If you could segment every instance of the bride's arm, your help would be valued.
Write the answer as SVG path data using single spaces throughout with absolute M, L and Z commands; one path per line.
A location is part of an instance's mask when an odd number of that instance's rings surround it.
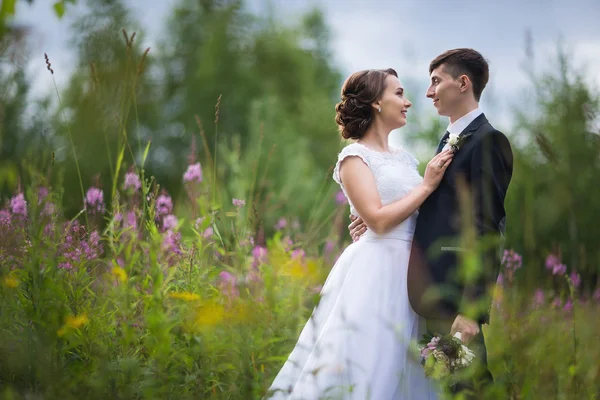
M 445 152 L 437 155 L 428 163 L 423 182 L 417 186 L 407 195 L 401 199 L 386 206 L 382 205 L 372 173 L 366 164 L 358 157 L 348 157 L 341 162 L 340 169 L 340 177 L 348 196 L 354 207 L 368 228 L 377 234 L 383 234 L 401 223 L 419 208 L 424 201 L 437 187 L 446 169 L 450 163 L 452 156 L 452 152 Z M 443 166 L 439 166 L 440 162 Z

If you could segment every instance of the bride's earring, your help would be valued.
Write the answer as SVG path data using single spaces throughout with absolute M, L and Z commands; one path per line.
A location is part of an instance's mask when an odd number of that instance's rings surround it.
M 381 106 L 378 106 L 378 112 L 381 113 L 382 109 L 381 111 Z

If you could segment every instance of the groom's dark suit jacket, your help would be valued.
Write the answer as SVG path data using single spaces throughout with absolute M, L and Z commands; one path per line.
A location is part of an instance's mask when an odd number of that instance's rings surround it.
M 512 176 L 513 160 L 511 147 L 506 136 L 491 125 L 482 113 L 459 135 L 465 137 L 446 172 L 439 186 L 426 200 L 420 208 L 409 262 L 408 289 L 411 305 L 417 313 L 429 319 L 444 319 L 453 320 L 460 312 L 482 323 L 488 322 L 489 314 L 488 289 L 494 284 L 499 272 L 501 238 L 504 234 L 505 218 L 504 199 Z M 468 281 L 459 273 L 459 267 L 463 261 L 461 255 L 474 254 L 463 250 L 474 248 L 472 243 L 486 244 L 486 237 L 496 240 L 496 244 L 468 263 L 472 272 L 474 268 L 479 272 L 477 277 Z M 467 305 L 479 301 L 485 304 L 476 315 L 467 312 Z M 468 230 L 464 231 L 465 225 L 471 225 L 471 237 L 476 240 L 468 240 Z M 467 233 L 461 242 L 461 233 Z M 444 144 L 440 143 L 438 153 Z

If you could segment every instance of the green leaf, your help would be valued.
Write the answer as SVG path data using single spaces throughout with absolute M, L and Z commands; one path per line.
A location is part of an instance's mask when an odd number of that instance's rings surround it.
M 576 366 L 574 365 L 570 365 L 569 368 L 569 372 L 570 376 L 575 376 L 577 371 L 576 370 Z
M 142 163 L 142 169 L 145 166 L 145 162 L 147 158 L 149 151 L 151 143 L 151 141 L 150 140 L 147 144 L 143 154 Z
M 16 165 L 12 163 L 5 164 L 7 165 L 0 166 L 0 185 L 5 185 L 11 188 L 16 187 L 18 179 L 18 173 L 19 175 L 18 169 Z
M 119 177 L 120 171 L 122 164 L 124 156 L 125 150 L 125 144 L 123 144 L 121 148 L 120 152 L 118 156 L 116 165 L 115 174 L 113 181 L 113 184 L 111 198 L 114 198 L 117 188 L 117 184 Z
M 63 17 L 65 10 L 65 5 L 63 1 L 62 0 L 55 3 L 54 3 L 53 7 L 56 14 L 59 19 Z
M 13 16 L 15 15 L 16 5 L 16 0 L 2 0 L 2 4 L 0 10 L 0 19 L 3 20 L 9 16 Z

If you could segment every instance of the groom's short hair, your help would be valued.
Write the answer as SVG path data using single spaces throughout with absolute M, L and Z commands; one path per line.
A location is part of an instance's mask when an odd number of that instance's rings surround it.
M 472 83 L 473 87 L 473 92 L 476 100 L 479 101 L 482 93 L 489 79 L 489 70 L 488 63 L 484 57 L 478 51 L 468 48 L 459 48 L 448 50 L 441 54 L 431 61 L 429 68 L 429 74 L 443 64 L 443 70 L 455 79 L 464 74 L 468 76 Z

